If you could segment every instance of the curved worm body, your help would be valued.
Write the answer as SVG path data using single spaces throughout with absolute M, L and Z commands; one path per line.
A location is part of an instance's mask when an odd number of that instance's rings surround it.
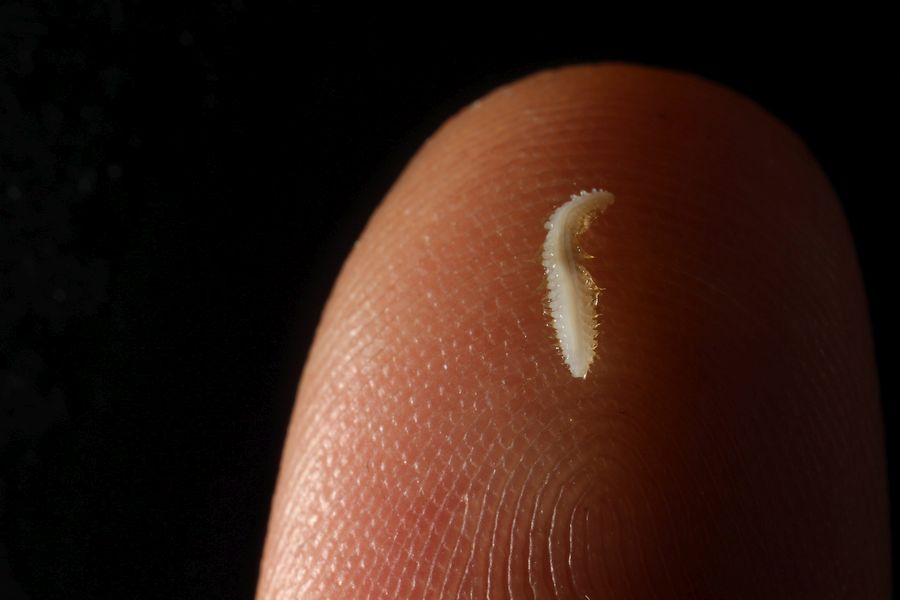
M 543 249 L 543 263 L 546 275 L 548 293 L 547 302 L 562 358 L 574 377 L 585 379 L 595 353 L 598 323 L 596 308 L 600 290 L 588 271 L 580 262 L 585 256 L 578 243 L 578 238 L 589 226 L 593 216 L 604 211 L 614 200 L 614 196 L 603 190 L 594 189 L 589 192 L 583 191 L 555 210 L 544 227 L 548 230 Z

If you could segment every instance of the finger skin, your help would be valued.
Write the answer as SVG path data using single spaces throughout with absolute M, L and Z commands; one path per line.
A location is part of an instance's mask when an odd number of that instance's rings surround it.
M 300 385 L 274 500 L 258 590 L 259 598 L 888 598 L 890 585 L 885 470 L 877 385 L 865 301 L 851 240 L 834 193 L 806 149 L 789 130 L 745 98 L 692 76 L 633 66 L 603 64 L 544 72 L 500 89 L 453 118 L 425 144 L 380 206 L 348 259 L 325 310 Z M 597 359 L 585 380 L 573 378 L 557 353 L 546 315 L 540 250 L 547 216 L 572 193 L 595 187 L 610 190 L 617 200 L 583 237 L 593 276 L 603 289 Z

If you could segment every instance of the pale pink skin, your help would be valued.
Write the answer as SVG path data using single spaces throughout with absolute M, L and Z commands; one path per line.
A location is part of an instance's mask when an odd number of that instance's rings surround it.
M 258 598 L 654 598 L 888 598 L 890 585 L 885 463 L 876 378 L 864 295 L 848 230 L 828 182 L 800 140 L 757 106 L 727 90 L 690 76 L 615 64 L 545 72 L 500 89 L 450 120 L 419 152 L 372 219 L 336 283 L 304 370 L 274 500 L 258 589 Z M 574 379 L 560 359 L 543 308 L 544 282 L 540 254 L 547 217 L 570 194 L 595 186 L 615 191 L 616 203 L 582 238 L 587 253 L 603 258 L 590 267 L 603 291 L 600 345 L 588 379 Z

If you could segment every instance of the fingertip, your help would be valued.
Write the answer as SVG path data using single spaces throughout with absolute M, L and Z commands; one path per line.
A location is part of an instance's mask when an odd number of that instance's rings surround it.
M 435 596 L 470 593 L 601 594 L 638 597 L 665 590 L 675 595 L 825 597 L 841 589 L 887 595 L 885 482 L 871 345 L 854 249 L 836 198 L 813 158 L 793 133 L 752 101 L 694 76 L 632 65 L 573 66 L 539 73 L 497 90 L 451 119 L 423 147 L 373 217 L 335 286 L 302 379 L 267 539 L 260 594 Z M 543 270 L 538 258 L 548 215 L 571 194 L 596 187 L 611 190 L 617 201 L 585 234 L 585 250 L 598 257 L 589 267 L 603 289 L 596 363 L 584 380 L 573 378 L 554 348 L 543 307 Z

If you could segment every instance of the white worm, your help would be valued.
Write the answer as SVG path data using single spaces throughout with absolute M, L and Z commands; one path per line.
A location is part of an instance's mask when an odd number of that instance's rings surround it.
M 605 211 L 614 201 L 614 195 L 603 190 L 594 189 L 576 195 L 553 212 L 545 226 L 548 231 L 543 247 L 543 263 L 546 273 L 548 294 L 547 303 L 562 357 L 574 377 L 585 378 L 595 354 L 598 323 L 596 308 L 600 290 L 588 271 L 579 261 L 586 256 L 578 244 L 578 236 L 588 228 L 594 215 Z

